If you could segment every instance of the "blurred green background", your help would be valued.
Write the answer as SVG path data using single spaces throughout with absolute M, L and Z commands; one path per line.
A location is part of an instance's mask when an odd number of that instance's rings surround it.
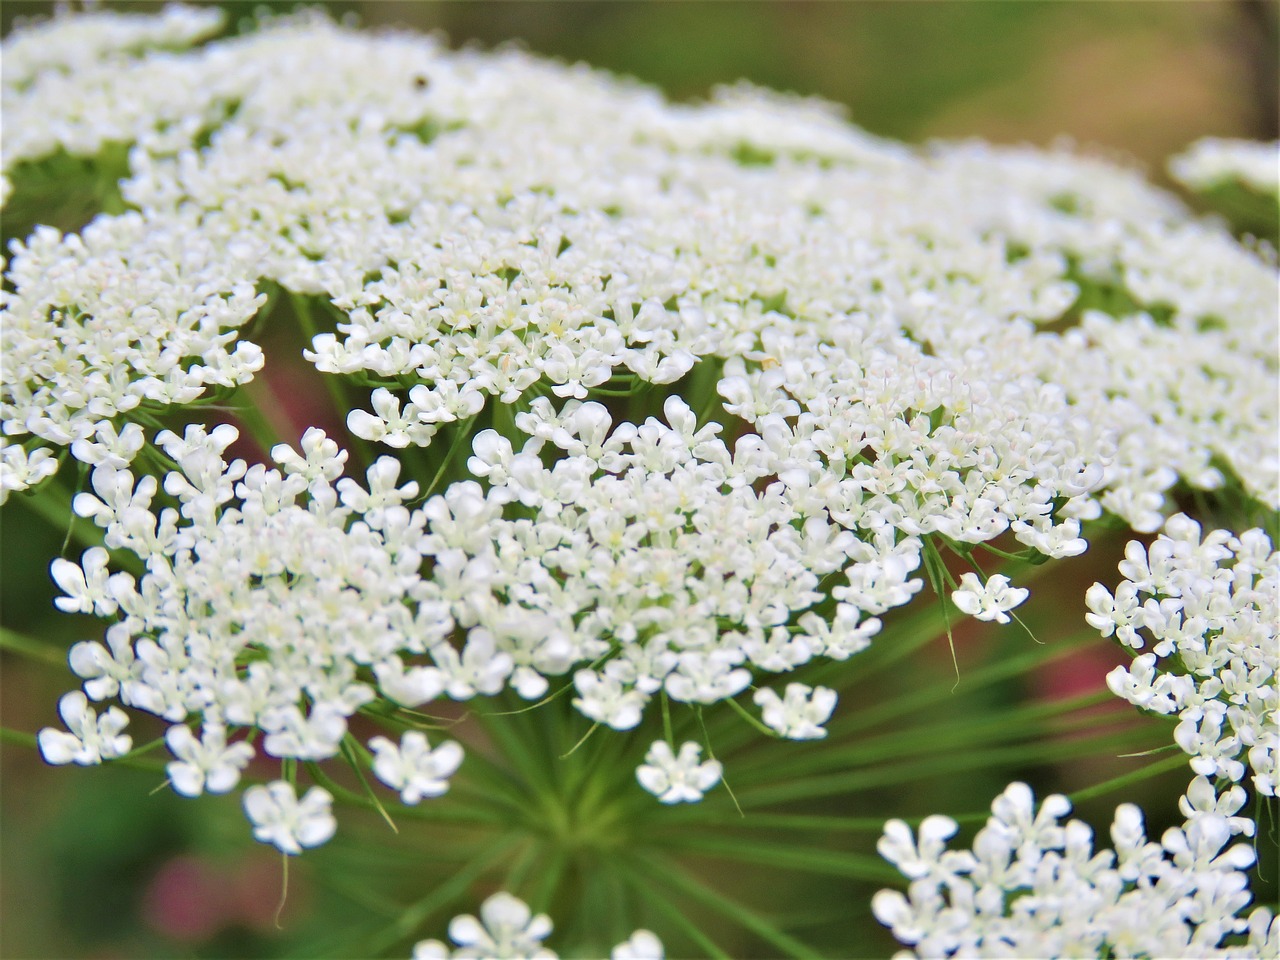
M 740 80 L 847 103 L 851 119 L 873 132 L 916 142 L 935 137 L 984 137 L 998 142 L 1048 144 L 1060 137 L 1143 165 L 1160 180 L 1164 158 L 1203 135 L 1276 138 L 1276 3 L 1247 0 L 1215 2 L 786 2 L 368 2 L 329 3 L 335 16 L 350 14 L 366 25 L 445 31 L 454 44 L 519 42 L 533 51 L 632 75 L 682 99 L 697 99 L 712 85 Z M 51 770 L 27 747 L 5 742 L 0 762 L 0 958 L 308 955 L 298 928 L 340 924 L 359 907 L 359 894 L 311 885 L 304 865 L 296 870 L 284 935 L 273 928 L 279 865 L 273 851 L 250 842 L 235 798 L 183 801 L 166 790 L 149 796 L 163 776 L 119 769 Z M 61 549 L 63 535 L 14 500 L 0 515 L 0 618 L 4 626 L 47 642 L 48 664 L 4 654 L 0 662 L 0 718 L 5 728 L 30 733 L 54 722 L 57 697 L 73 685 L 61 658 L 68 643 L 101 633 L 95 621 L 55 613 L 47 563 Z M 1077 598 L 1090 581 L 1114 572 L 1114 558 L 1099 548 L 1060 581 Z M 0 9 L 5 34 L 20 17 L 47 15 L 53 4 L 7 0 Z M 887 795 L 880 808 L 952 809 L 935 795 L 918 798 Z M 972 796 L 988 798 L 1007 780 L 994 776 L 967 785 Z M 1104 771 L 1059 772 L 1069 786 L 1104 779 Z M 233 23 L 261 5 L 286 10 L 290 4 L 228 3 Z M 848 904 L 850 922 L 866 923 L 866 902 Z M 883 956 L 891 946 L 883 936 L 859 952 Z M 943 647 L 932 659 L 940 676 L 951 668 Z M 341 862 L 343 847 L 311 855 Z M 1096 689 L 1106 665 L 1099 664 L 1086 681 Z M 144 740 L 148 725 L 135 723 L 135 743 Z M 119 3 L 109 7 L 137 9 L 156 5 Z

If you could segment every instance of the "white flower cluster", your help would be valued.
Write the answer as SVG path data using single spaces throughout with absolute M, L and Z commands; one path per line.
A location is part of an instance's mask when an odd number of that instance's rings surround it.
M 103 642 L 77 645 L 70 659 L 90 699 L 115 698 L 191 729 L 169 735 L 179 791 L 232 789 L 247 758 L 232 728 L 257 727 L 268 755 L 307 760 L 334 756 L 353 713 L 378 695 L 404 706 L 514 690 L 531 699 L 570 672 L 580 712 L 617 730 L 635 727 L 652 696 L 701 705 L 740 695 L 756 671 L 787 672 L 820 655 L 842 660 L 866 647 L 882 613 L 913 598 L 926 536 L 966 549 L 1006 534 L 1050 558 L 1083 552 L 1082 524 L 1108 511 L 1142 532 L 1159 529 L 1174 485 L 1214 489 L 1233 474 L 1252 498 L 1280 506 L 1274 267 L 1127 170 L 1076 155 L 955 143 L 916 151 L 867 136 L 821 105 L 737 87 L 684 107 L 627 81 L 510 51 L 449 51 L 431 37 L 353 32 L 313 12 L 262 22 L 257 30 L 174 53 L 217 26 L 205 13 L 176 12 L 107 38 L 69 18 L 38 29 L 46 63 L 15 33 L 3 47 L 5 132 L 0 167 L 20 191 L 29 163 L 129 146 L 124 215 L 100 215 L 76 235 L 41 228 L 11 249 L 0 310 L 0 498 L 46 481 L 65 450 L 93 471 L 74 508 L 106 530 L 106 546 L 142 557 L 145 574 L 111 573 L 101 550 L 53 566 L 64 608 L 116 619 Z M 370 391 L 369 410 L 344 411 L 351 435 L 394 449 L 430 445 L 446 424 L 457 438 L 481 414 L 512 429 L 475 435 L 468 479 L 410 510 L 419 489 L 386 457 L 369 468 L 367 488 L 340 476 L 346 453 L 317 432 L 273 453 L 281 470 L 224 459 L 231 427 L 150 436 L 179 467 L 160 482 L 134 468 L 155 415 L 249 382 L 265 361 L 246 329 L 276 287 L 337 325 L 314 335 L 305 356 L 323 373 Z M 412 733 L 371 742 L 374 773 L 409 803 L 440 793 L 459 756 Z M 820 738 L 835 694 L 792 684 L 756 695 L 767 725 L 786 738 Z M 46 735 L 48 759 L 98 758 L 125 750 L 114 719 L 73 701 L 64 712 L 78 745 Z M 1001 620 L 1026 592 L 995 576 L 956 595 L 976 616 Z M 310 838 L 279 791 L 248 809 L 267 837 Z M 697 763 L 670 757 L 662 794 L 703 789 Z M 670 396 L 661 423 L 641 401 L 663 397 L 686 384 L 705 414 Z
M 1184 152 L 1172 158 L 1168 164 L 1171 175 L 1187 187 L 1197 191 L 1236 182 L 1258 193 L 1275 199 L 1280 193 L 1280 142 L 1262 143 L 1250 141 L 1208 137 L 1196 141 Z
M 164 405 L 192 403 L 211 386 L 231 386 L 248 381 L 263 364 L 262 350 L 249 340 L 238 340 L 238 327 L 255 314 L 266 298 L 256 293 L 251 272 L 230 267 L 219 242 L 198 230 L 197 221 L 154 223 L 135 212 L 96 220 L 80 234 L 64 235 L 42 226 L 25 242 L 16 242 L 8 276 L 17 292 L 2 291 L 0 430 L 7 437 L 28 435 L 48 445 L 73 446 L 73 456 L 82 457 L 76 442 L 113 443 L 119 419 Z M 16 473 L 0 485 L 0 496 L 41 479 L 42 466 L 49 462 L 47 445 L 25 455 L 22 447 L 5 443 L 5 465 L 13 458 Z
M 92 700 L 115 699 L 173 722 L 165 740 L 177 760 L 168 767 L 174 789 L 187 796 L 231 790 L 255 752 L 248 742 L 227 743 L 229 727 L 253 727 L 265 733 L 260 748 L 272 757 L 319 761 L 336 755 L 347 733 L 347 719 L 378 694 L 410 707 L 432 699 L 447 686 L 470 693 L 476 676 L 455 657 L 451 674 L 435 667 L 406 667 L 404 658 L 423 654 L 449 636 L 454 626 L 437 585 L 421 578 L 426 517 L 402 505 L 418 491 L 415 482 L 398 486 L 399 464 L 385 457 L 368 469 L 368 488 L 341 476 L 346 454 L 314 428 L 303 437 L 301 454 L 283 445 L 272 450 L 280 471 L 223 458 L 238 432 L 227 424 L 211 430 L 190 426 L 183 437 L 165 431 L 156 440 L 179 467 L 164 478 L 164 490 L 179 506 L 153 508 L 158 482 L 105 460 L 92 470 L 92 491 L 76 496 L 73 509 L 104 529 L 107 548 L 132 552 L 146 563 L 143 576 L 109 572 L 107 550 L 90 548 L 79 564 L 56 559 L 52 573 L 65 593 L 60 608 L 114 619 L 103 642 L 79 642 L 70 651 L 70 665 Z M 399 745 L 381 736 L 372 740 L 374 774 L 411 804 L 443 792 L 461 760 L 461 747 L 447 742 L 432 751 L 421 731 L 408 731 Z M 64 696 L 61 713 L 71 732 L 41 731 L 40 746 L 49 763 L 92 763 L 128 750 L 123 713 L 114 706 L 96 722 L 83 693 Z M 246 809 L 256 824 L 294 821 L 268 817 L 266 794 L 246 792 Z M 261 826 L 256 835 L 297 853 L 276 839 L 298 830 Z M 281 808 L 293 788 L 282 782 L 272 786 L 271 808 Z M 376 684 L 356 676 L 363 669 Z M 199 736 L 187 725 L 199 721 Z
M 84 12 L 75 16 L 61 16 L 50 21 L 22 24 L 4 47 L 3 77 L 5 89 L 20 91 L 43 75 L 46 80 L 59 73 L 65 74 L 116 58 L 131 56 L 150 48 L 174 50 L 187 47 L 218 31 L 223 24 L 224 14 L 219 8 L 172 4 L 153 14 L 129 14 L 106 10 Z
M 1120 569 L 1125 578 L 1113 594 L 1097 583 L 1087 593 L 1089 624 L 1137 650 L 1153 640 L 1152 650 L 1108 675 L 1111 690 L 1141 709 L 1180 717 L 1173 739 L 1189 754 L 1196 777 L 1179 803 L 1185 824 L 1167 831 L 1158 843 L 1146 841 L 1141 811 L 1130 803 L 1118 807 L 1111 833 L 1115 850 L 1094 851 L 1091 828 L 1079 821 L 1061 822 L 1071 808 L 1065 797 L 1051 795 L 1036 812 L 1030 789 L 1015 782 L 992 805 L 993 816 L 975 838 L 971 851 L 948 851 L 945 843 L 959 828 L 950 817 L 930 816 L 921 823 L 917 840 L 903 821 L 889 821 L 878 850 L 912 881 L 907 895 L 882 890 L 871 903 L 876 917 L 919 956 L 1111 956 L 1262 957 L 1280 953 L 1280 923 L 1263 907 L 1244 918 L 1239 914 L 1251 901 L 1247 871 L 1256 858 L 1252 848 L 1231 838 L 1255 835 L 1255 822 L 1239 814 L 1248 800 L 1240 756 L 1247 748 L 1254 790 L 1265 796 L 1277 795 L 1277 692 L 1280 556 L 1260 529 L 1237 536 L 1219 529 L 1203 535 L 1199 525 L 1179 513 L 1149 547 L 1130 541 Z
M 488 897 L 481 906 L 479 919 L 469 914 L 453 917 L 447 929 L 456 949 L 438 940 L 422 940 L 414 946 L 413 960 L 538 960 L 554 960 L 558 955 L 541 944 L 554 928 L 552 922 L 546 914 L 534 915 L 525 903 L 511 894 L 501 891 Z M 639 929 L 611 951 L 611 960 L 664 960 L 664 949 L 660 939 L 649 930 Z
M 992 803 L 992 816 L 975 837 L 971 850 L 947 850 L 947 841 L 959 830 L 956 822 L 945 816 L 927 816 L 915 836 L 906 822 L 890 820 L 877 849 L 912 881 L 907 894 L 885 889 L 872 899 L 873 914 L 912 950 L 901 957 L 1274 957 L 1280 949 L 1280 924 L 1266 908 L 1256 908 L 1247 919 L 1238 915 L 1251 901 L 1247 871 L 1256 859 L 1250 843 L 1232 841 L 1237 834 L 1253 835 L 1253 821 L 1233 815 L 1245 804 L 1245 790 L 1234 786 L 1219 796 L 1208 781 L 1198 777 L 1184 799 L 1185 825 L 1167 830 L 1158 843 L 1146 838 L 1142 812 L 1132 804 L 1118 806 L 1110 833 L 1114 849 L 1094 849 L 1093 829 L 1079 820 L 1062 821 L 1072 808 L 1065 796 L 1050 796 L 1037 808 L 1027 785 L 1014 782 Z M 1223 947 L 1224 939 L 1247 933 L 1247 943 Z
M 802 515 L 775 484 L 758 493 L 754 485 L 770 473 L 765 444 L 753 434 L 740 439 L 731 451 L 717 436 L 719 424 L 698 427 L 694 413 L 676 396 L 663 405 L 669 425 L 655 419 L 615 426 L 604 404 L 571 400 L 558 411 L 543 397 L 516 418 L 516 426 L 530 435 L 520 452 L 493 430 L 478 434 L 468 467 L 490 485 L 462 482 L 426 503 L 427 551 L 435 560 L 434 575 L 454 621 L 469 631 L 463 658 L 489 663 L 495 686 L 507 679 L 523 697 L 539 697 L 547 690 L 547 678 L 586 663 L 574 672 L 575 706 L 590 718 L 620 730 L 635 727 L 649 698 L 662 691 L 676 701 L 706 705 L 738 695 L 752 682 L 752 670 L 787 672 L 822 654 L 842 659 L 865 647 L 880 624 L 859 611 L 878 612 L 908 600 L 920 581 L 907 579 L 917 558 L 886 537 L 873 544 L 861 541 L 822 514 Z M 820 579 L 838 573 L 849 582 L 833 591 L 842 601 L 833 624 L 806 610 L 822 598 Z M 545 444 L 560 450 L 559 458 L 548 468 L 539 455 Z
M 720 387 L 729 411 L 769 436 L 771 465 L 809 512 L 837 511 L 852 528 L 913 537 L 935 531 L 975 544 L 1010 528 L 1027 545 L 1056 556 L 1083 550 L 1077 525 L 1106 507 L 1143 531 L 1159 527 L 1166 491 L 1179 480 L 1204 488 L 1222 482 L 1217 462 L 1234 471 L 1256 497 L 1276 504 L 1274 270 L 1213 226 L 1199 223 L 1132 173 L 1072 155 L 954 144 L 919 153 L 869 137 L 820 106 L 739 87 L 718 92 L 705 107 L 670 106 L 649 89 L 512 51 L 450 53 L 429 37 L 358 34 L 306 13 L 183 53 L 136 51 L 108 59 L 67 57 L 5 86 L 4 169 L 62 150 L 89 155 L 106 143 L 133 144 L 122 192 L 157 245 L 193 253 L 157 262 L 131 229 L 100 217 L 102 256 L 83 257 L 71 239 L 50 237 L 15 252 L 5 346 L 4 431 L 32 437 L 25 454 L 86 435 L 113 410 L 87 410 L 104 378 L 109 401 L 189 399 L 210 383 L 242 383 L 256 369 L 253 344 L 225 342 L 255 308 L 250 286 L 269 279 L 296 293 L 324 295 L 342 315 L 336 333 L 318 334 L 308 354 L 322 371 L 362 376 L 386 389 L 349 419 L 354 434 L 396 446 L 428 443 L 441 424 L 473 415 L 491 396 L 511 403 L 536 383 L 576 400 L 606 382 L 672 383 L 703 362 L 728 361 Z M 10 454 L 4 490 L 39 482 L 44 471 Z M 45 29 L 58 51 L 82 42 L 70 19 Z M 56 312 L 86 330 L 67 344 L 52 333 Z M 53 276 L 75 296 L 42 296 Z M 1114 294 L 1106 310 L 1089 310 L 1099 290 Z M 127 335 L 147 325 L 141 345 Z
M 1247 769 L 1238 757 L 1246 753 L 1254 787 L 1266 797 L 1280 794 L 1280 729 L 1277 678 L 1280 668 L 1280 556 L 1263 530 L 1253 529 L 1239 536 L 1217 529 L 1203 536 L 1198 523 L 1176 514 L 1149 548 L 1133 540 L 1119 569 L 1124 578 L 1113 593 L 1099 583 L 1088 590 L 1089 624 L 1136 651 L 1151 647 L 1128 666 L 1116 667 L 1106 678 L 1111 691 L 1143 710 L 1180 718 L 1173 739 L 1191 758 L 1192 769 L 1200 775 L 1239 782 Z

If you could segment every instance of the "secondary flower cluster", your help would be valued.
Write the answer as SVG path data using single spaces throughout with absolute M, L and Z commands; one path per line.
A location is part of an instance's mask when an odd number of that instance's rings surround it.
M 1131 804 L 1118 806 L 1110 833 L 1113 849 L 1095 849 L 1092 829 L 1080 820 L 1063 821 L 1072 806 L 1063 795 L 1048 796 L 1038 807 L 1028 786 L 1014 782 L 992 803 L 992 816 L 978 833 L 970 850 L 948 850 L 947 843 L 959 827 L 949 816 L 927 816 L 916 835 L 900 820 L 889 821 L 877 849 L 912 881 L 907 894 L 882 890 L 871 901 L 874 915 L 914 950 L 903 957 L 1267 957 L 1280 950 L 1280 925 L 1267 908 L 1257 908 L 1247 920 L 1237 915 L 1250 901 L 1247 871 L 1256 858 L 1251 845 L 1232 838 L 1253 833 L 1253 821 L 1233 815 L 1246 803 L 1245 791 L 1235 786 L 1219 796 L 1207 780 L 1198 777 L 1184 799 L 1185 825 L 1167 830 L 1158 842 L 1147 839 L 1141 810 Z M 1247 933 L 1248 943 L 1222 948 L 1224 937 Z
M 1201 190 L 1224 184 L 1238 183 L 1274 201 L 1280 192 L 1280 144 L 1208 137 L 1199 140 L 1183 153 L 1171 159 L 1168 169 L 1176 179 L 1195 190 Z
M 1200 775 L 1237 782 L 1243 778 L 1246 765 L 1236 758 L 1246 753 L 1254 787 L 1261 795 L 1276 796 L 1280 788 L 1277 674 L 1280 670 L 1280 645 L 1276 637 L 1280 619 L 1280 557 L 1263 531 L 1256 528 L 1238 536 L 1217 529 L 1202 537 L 1200 525 L 1179 514 L 1169 520 L 1160 536 L 1148 548 L 1136 541 L 1129 543 L 1120 570 L 1124 578 L 1112 593 L 1099 583 L 1088 590 L 1089 624 L 1135 650 L 1151 649 L 1107 675 L 1110 690 L 1141 709 L 1180 718 L 1173 739 L 1192 757 L 1191 766 Z
M 1196 777 L 1178 804 L 1186 822 L 1165 832 L 1159 843 L 1146 840 L 1141 810 L 1129 803 L 1118 807 L 1111 833 L 1114 849 L 1094 850 L 1091 828 L 1079 821 L 1061 822 L 1071 808 L 1065 797 L 1051 796 L 1036 810 L 1029 787 L 1015 782 L 992 805 L 993 816 L 965 852 L 945 849 L 959 825 L 946 816 L 927 817 L 915 837 L 903 821 L 888 822 L 878 850 L 912 881 L 907 894 L 882 890 L 872 901 L 874 915 L 919 956 L 1112 956 L 1263 957 L 1280 951 L 1280 924 L 1265 907 L 1240 916 L 1252 899 L 1247 872 L 1256 859 L 1253 848 L 1232 838 L 1255 835 L 1255 823 L 1241 814 L 1249 795 L 1240 784 L 1246 768 L 1237 758 L 1246 748 L 1257 794 L 1276 796 L 1277 694 L 1280 556 L 1260 529 L 1237 536 L 1218 529 L 1203 535 L 1198 523 L 1177 514 L 1149 547 L 1130 541 L 1120 569 L 1125 578 L 1113 594 L 1097 583 L 1088 592 L 1089 624 L 1137 650 L 1154 638 L 1153 649 L 1107 677 L 1112 691 L 1142 709 L 1180 717 L 1173 739 L 1191 756 Z
M 398 486 L 399 464 L 384 457 L 368 469 L 368 488 L 341 476 L 347 455 L 317 430 L 307 431 L 300 453 L 284 445 L 272 450 L 281 470 L 223 458 L 238 431 L 225 424 L 212 430 L 188 426 L 184 436 L 163 432 L 156 441 L 178 467 L 164 478 L 164 490 L 178 506 L 153 508 L 158 482 L 104 456 L 91 474 L 92 491 L 77 495 L 73 509 L 104 529 L 106 547 L 130 552 L 145 563 L 142 577 L 108 571 L 106 549 L 90 548 L 79 564 L 57 559 L 51 571 L 66 595 L 57 602 L 62 609 L 113 618 L 104 642 L 84 641 L 70 649 L 70 664 L 92 700 L 114 699 L 172 722 L 165 741 L 176 758 L 167 771 L 175 789 L 186 796 L 230 791 L 256 751 L 247 741 L 227 742 L 232 728 L 253 728 L 266 734 L 260 748 L 271 757 L 317 761 L 335 756 L 348 736 L 347 718 L 379 694 L 409 707 L 433 698 L 447 685 L 461 697 L 488 683 L 494 666 L 476 653 L 471 663 L 437 656 L 442 668 L 406 667 L 402 658 L 425 653 L 448 636 L 454 626 L 437 584 L 421 578 L 426 517 L 401 505 L 418 491 L 415 482 Z M 245 792 L 245 805 L 258 837 L 294 853 L 333 834 L 328 793 L 314 788 L 298 809 L 292 784 L 281 781 Z M 461 747 L 447 742 L 431 750 L 422 731 L 410 730 L 398 745 L 382 736 L 371 739 L 373 773 L 410 803 L 442 793 L 461 760 Z M 97 719 L 83 694 L 73 690 L 59 707 L 71 732 L 41 731 L 41 749 L 51 763 L 95 763 L 128 750 L 123 713 L 114 706 Z M 356 677 L 363 668 L 376 678 L 376 687 Z M 298 826 L 318 817 L 327 829 Z

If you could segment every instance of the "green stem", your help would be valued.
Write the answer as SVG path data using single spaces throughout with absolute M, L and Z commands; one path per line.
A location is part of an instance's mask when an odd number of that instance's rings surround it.
M 63 667 L 67 666 L 67 651 L 57 648 L 17 633 L 7 628 L 0 627 L 0 650 L 5 650 L 36 661 Z
M 686 873 L 666 858 L 637 856 L 637 863 L 659 883 L 679 890 L 692 899 L 700 902 L 755 934 L 786 957 L 808 958 L 818 955 L 816 950 L 786 933 L 764 918 L 759 910 L 747 907 L 718 893 Z
M 447 469 L 459 450 L 470 436 L 478 416 L 474 416 L 458 423 L 457 432 L 436 473 L 431 481 L 419 496 L 419 500 L 426 500 L 433 494 L 444 476 Z

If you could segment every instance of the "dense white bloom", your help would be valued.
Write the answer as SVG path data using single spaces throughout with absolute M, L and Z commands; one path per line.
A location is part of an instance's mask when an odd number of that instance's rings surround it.
M 284 853 L 294 855 L 301 853 L 303 848 L 319 846 L 331 838 L 337 827 L 330 809 L 333 797 L 321 787 L 311 787 L 299 801 L 293 784 L 281 780 L 248 788 L 244 793 L 243 806 L 257 840 L 274 845 Z
M 988 577 L 984 584 L 974 573 L 966 572 L 961 577 L 960 586 L 952 593 L 952 600 L 961 611 L 980 620 L 1008 623 L 1011 619 L 1007 611 L 1021 604 L 1029 595 L 1029 589 L 1010 587 L 1009 578 L 999 574 Z
M 827 732 L 822 726 L 830 717 L 836 705 L 838 697 L 835 691 L 824 687 L 813 688 L 799 683 L 791 683 L 786 686 L 784 696 L 780 698 L 776 692 L 768 688 L 759 688 L 753 696 L 754 702 L 762 708 L 764 723 L 784 738 L 798 740 L 825 738 Z
M 501 891 L 489 897 L 481 906 L 479 919 L 470 915 L 457 916 L 449 923 L 449 935 L 455 947 L 438 940 L 423 940 L 414 945 L 413 960 L 541 960 L 556 960 L 557 955 L 540 942 L 551 933 L 553 926 L 549 917 L 543 914 L 534 916 L 526 904 L 511 894 Z M 611 951 L 611 960 L 662 960 L 665 955 L 662 943 L 650 930 L 638 929 L 626 940 Z
M 1112 692 L 1143 709 L 1180 718 L 1173 738 L 1192 758 L 1191 765 L 1198 774 L 1238 781 L 1245 775 L 1247 759 L 1258 792 L 1272 797 L 1280 790 L 1276 764 L 1279 743 L 1277 675 L 1280 669 L 1280 553 L 1273 551 L 1269 538 L 1258 528 L 1237 536 L 1220 530 L 1202 534 L 1199 525 L 1182 515 L 1174 516 L 1149 548 L 1136 541 L 1129 543 L 1120 569 L 1125 578 L 1112 593 L 1098 583 L 1088 591 L 1089 622 L 1107 637 L 1113 633 L 1128 646 L 1151 651 L 1139 655 L 1127 666 L 1116 667 L 1106 678 Z
M 904 956 L 1157 956 L 1238 957 L 1267 955 L 1255 952 L 1270 936 L 1270 911 L 1258 910 L 1248 919 L 1238 915 L 1250 902 L 1246 872 L 1256 857 L 1247 842 L 1232 843 L 1233 835 L 1253 832 L 1220 813 L 1202 809 L 1183 827 L 1168 830 L 1159 843 L 1146 840 L 1141 811 L 1130 804 L 1117 808 L 1112 834 L 1114 849 L 1095 850 L 1092 830 L 1081 821 L 1063 821 L 1071 806 L 1063 796 L 1048 797 L 1037 811 L 1029 788 L 1015 782 L 992 805 L 993 816 L 974 839 L 971 850 L 946 850 L 946 843 L 958 827 L 949 817 L 928 817 L 921 823 L 918 843 L 903 821 L 889 821 L 877 849 L 911 881 L 907 894 L 883 889 L 872 899 L 872 913 L 912 950 Z M 1250 948 L 1221 947 L 1225 936 L 1250 932 Z
M 1263 505 L 1280 506 L 1274 264 L 1115 164 L 1066 152 L 941 143 L 918 151 L 867 135 L 819 104 L 736 86 L 697 106 L 671 104 L 646 87 L 516 52 L 449 51 L 437 38 L 361 33 L 306 12 L 186 49 L 217 29 L 218 15 L 202 9 L 127 18 L 100 13 L 17 30 L 4 41 L 2 187 L 21 192 L 32 165 L 65 153 L 120 172 L 125 213 L 101 213 L 76 234 L 43 227 L 13 245 L 0 298 L 0 499 L 49 480 L 64 452 L 91 470 L 72 507 L 103 530 L 104 547 L 52 564 L 60 608 L 110 619 L 105 641 L 76 644 L 69 659 L 89 699 L 112 698 L 192 730 L 177 737 L 184 785 L 232 776 L 213 746 L 227 726 L 253 727 L 268 754 L 311 761 L 336 754 L 352 715 L 376 696 L 407 706 L 514 691 L 531 700 L 571 676 L 578 711 L 618 730 L 636 728 L 653 696 L 710 705 L 823 656 L 843 660 L 868 646 L 883 614 L 916 596 L 927 537 L 968 547 L 1006 536 L 1048 558 L 1083 552 L 1088 522 L 1110 513 L 1146 534 L 1162 527 L 1173 488 L 1214 489 L 1231 480 Z M 1090 622 L 1134 648 L 1160 638 L 1113 687 L 1136 703 L 1179 717 L 1178 740 L 1216 777 L 1251 766 L 1262 790 L 1275 790 L 1273 663 L 1255 653 L 1271 608 L 1219 586 L 1171 591 L 1185 546 L 1146 558 L 1118 589 L 1090 591 Z M 431 490 L 401 471 L 418 457 L 374 458 L 362 481 L 342 476 L 349 455 L 317 429 L 270 452 L 279 469 L 235 459 L 231 425 L 150 434 L 143 426 L 171 408 L 221 399 L 259 375 L 266 360 L 251 331 L 277 296 L 332 320 L 303 354 L 322 375 L 358 381 L 370 408 L 340 411 L 352 436 L 393 450 L 454 444 L 474 478 Z M 762 704 L 786 736 L 818 737 L 833 700 L 789 691 Z M 954 600 L 976 616 L 1002 620 L 1027 594 L 998 577 L 964 581 Z M 667 396 L 659 418 L 600 401 L 688 378 L 702 384 L 699 402 Z M 378 756 L 403 795 L 429 795 L 445 775 L 406 767 L 407 742 Z M 1262 594 L 1275 580 L 1242 537 L 1232 580 Z M 106 551 L 133 553 L 137 573 L 112 572 Z M 1192 672 L 1179 679 L 1160 667 L 1176 649 Z M 1227 600 L 1246 612 L 1218 627 Z
M 481 906 L 479 919 L 471 915 L 456 916 L 449 924 L 449 937 L 458 947 L 452 951 L 443 942 L 432 940 L 422 941 L 414 946 L 413 960 L 435 960 L 452 957 L 456 960 L 555 960 L 556 954 L 541 945 L 541 941 L 549 935 L 554 925 L 545 913 L 534 916 L 526 904 L 509 893 L 499 891 L 486 899 Z
M 454 741 L 446 741 L 432 750 L 425 734 L 419 731 L 408 731 L 402 737 L 399 745 L 384 737 L 373 737 L 368 744 L 375 754 L 373 770 L 378 779 L 390 787 L 399 791 L 403 802 L 410 805 L 417 804 L 422 798 L 440 796 L 448 790 L 448 779 L 459 767 L 463 758 L 463 748 Z
M 722 765 L 715 759 L 700 763 L 701 747 L 694 741 L 685 741 L 677 755 L 666 741 L 655 741 L 647 752 L 644 763 L 636 769 L 637 780 L 645 790 L 655 795 L 662 803 L 696 802 L 721 779 Z
M 131 738 L 121 732 L 128 723 L 128 716 L 117 707 L 110 707 L 100 716 L 89 706 L 87 697 L 79 691 L 70 691 L 59 700 L 59 714 L 69 732 L 48 728 L 40 729 L 38 736 L 38 745 L 46 762 L 59 765 L 73 762 L 80 765 L 91 765 L 126 754 L 131 746 Z

